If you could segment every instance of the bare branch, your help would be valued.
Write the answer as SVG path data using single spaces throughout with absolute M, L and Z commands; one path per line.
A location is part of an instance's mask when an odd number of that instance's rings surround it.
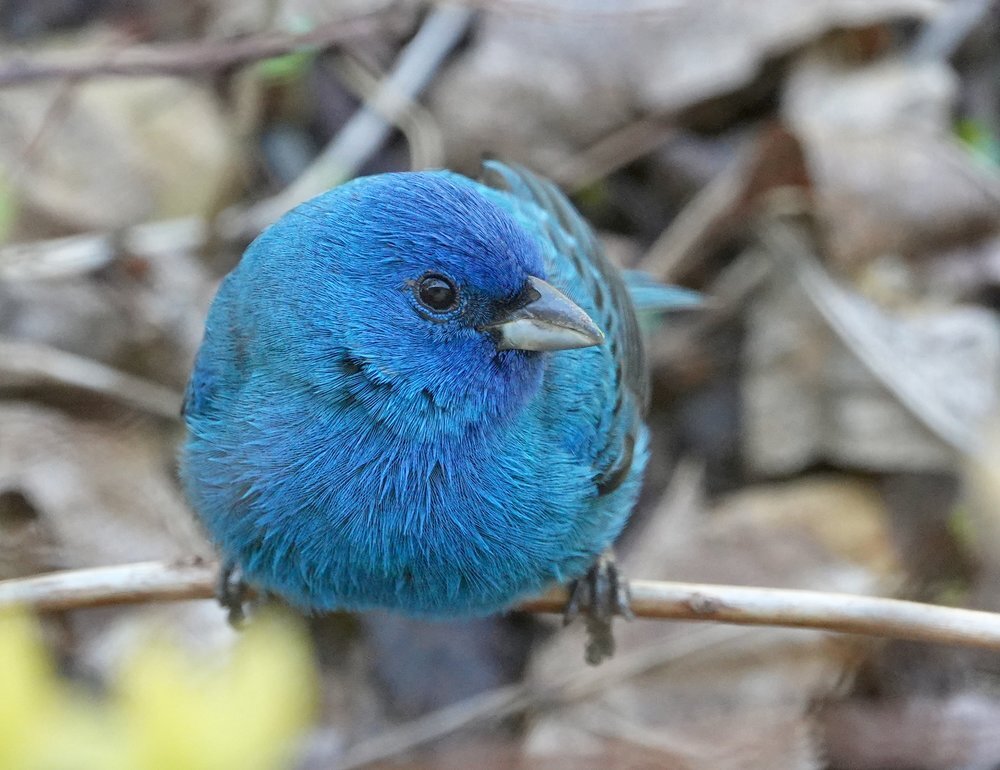
M 88 391 L 120 401 L 148 413 L 171 420 L 179 420 L 181 400 L 180 394 L 165 386 L 127 373 L 93 360 L 44 345 L 0 337 L 0 386 L 12 384 L 19 386 L 41 382 L 52 383 Z
M 638 648 L 621 652 L 598 667 L 574 668 L 557 672 L 544 672 L 540 678 L 485 691 L 404 723 L 387 729 L 351 745 L 344 751 L 338 747 L 336 753 L 319 749 L 306 754 L 304 765 L 332 770 L 353 770 L 389 760 L 477 724 L 493 723 L 515 714 L 566 705 L 583 700 L 657 668 L 728 648 L 737 653 L 749 634 L 748 630 L 722 626 L 710 627 L 702 626 Z
M 1000 614 L 877 597 L 802 590 L 648 581 L 630 581 L 633 611 L 638 617 L 684 620 L 708 620 L 743 625 L 758 625 L 807 628 L 1000 650 Z M 538 599 L 524 603 L 519 609 L 536 612 L 561 612 L 568 597 L 561 587 Z
M 207 74 L 302 50 L 331 48 L 344 42 L 371 36 L 386 25 L 386 13 L 384 7 L 321 25 L 304 34 L 271 33 L 234 39 L 137 46 L 99 55 L 89 54 L 33 55 L 29 57 L 8 54 L 0 67 L 0 88 L 54 79 L 76 79 L 100 76 L 139 77 L 150 76 Z
M 352 177 L 369 157 L 381 146 L 408 107 L 429 84 L 446 57 L 463 37 L 473 17 L 470 11 L 462 7 L 443 5 L 430 12 L 413 38 L 400 53 L 390 73 L 381 82 L 372 95 L 296 180 L 275 196 L 258 202 L 247 209 L 233 207 L 219 217 L 219 228 L 223 236 L 230 239 L 254 236 L 294 206 Z
M 813 591 L 635 580 L 630 582 L 633 610 L 638 617 L 695 621 L 714 621 L 734 624 L 807 628 L 1000 650 L 1000 614 L 884 598 Z M 212 598 L 216 581 L 217 565 L 201 562 L 178 564 L 151 562 L 108 567 L 67 571 L 0 582 L 0 608 L 23 604 L 44 611 L 166 600 Z M 568 598 L 565 588 L 555 588 L 537 599 L 524 602 L 517 609 L 530 612 L 562 612 Z
M 684 10 L 685 0 L 652 0 L 648 3 L 626 5 L 592 0 L 588 2 L 567 3 L 544 0 L 537 2 L 530 0 L 457 0 L 459 5 L 497 14 L 565 23 L 606 24 L 610 22 L 631 23 L 639 21 L 668 19 Z
M 99 269 L 112 262 L 119 253 L 125 253 L 149 256 L 195 251 L 203 248 L 211 235 L 208 222 L 196 217 L 139 223 L 116 232 L 97 232 L 0 246 L 0 281 L 40 280 L 57 279 L 84 274 Z
M 550 171 L 552 178 L 571 192 L 579 191 L 649 153 L 675 136 L 677 130 L 668 124 L 669 116 L 653 114 L 624 125 L 601 138 L 579 153 L 572 156 Z
M 0 610 L 14 606 L 27 606 L 39 611 L 51 611 L 156 601 L 203 599 L 213 597 L 218 565 L 199 561 L 187 563 L 173 563 L 149 562 L 49 573 L 32 577 L 0 581 Z

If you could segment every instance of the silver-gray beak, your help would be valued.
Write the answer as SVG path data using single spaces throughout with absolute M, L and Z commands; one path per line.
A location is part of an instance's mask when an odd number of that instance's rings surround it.
M 484 328 L 495 334 L 498 350 L 511 350 L 550 351 L 582 348 L 601 344 L 604 340 L 604 334 L 584 311 L 564 294 L 550 284 L 535 277 L 529 277 L 524 290 L 514 306 Z

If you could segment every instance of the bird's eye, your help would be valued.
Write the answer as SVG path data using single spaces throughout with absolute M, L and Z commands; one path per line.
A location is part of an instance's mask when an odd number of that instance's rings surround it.
M 450 280 L 439 274 L 427 274 L 415 286 L 417 298 L 422 305 L 435 312 L 441 313 L 453 310 L 458 306 L 458 290 Z

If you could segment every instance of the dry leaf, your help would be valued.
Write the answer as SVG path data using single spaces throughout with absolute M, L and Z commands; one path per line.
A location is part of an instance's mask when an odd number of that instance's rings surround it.
M 765 62 L 837 28 L 868 25 L 896 19 L 928 17 L 943 5 L 937 0 L 831 0 L 804 3 L 797 0 L 677 0 L 661 4 L 632 0 L 613 6 L 558 2 L 547 3 L 548 14 L 499 13 L 486 16 L 470 50 L 445 72 L 432 93 L 432 109 L 445 133 L 451 162 L 470 167 L 485 150 L 502 157 L 526 161 L 541 169 L 552 168 L 567 154 L 642 113 L 677 113 L 704 101 L 735 92 L 753 80 Z
M 15 198 L 19 215 L 11 239 L 25 239 L 68 232 L 113 229 L 149 219 L 209 213 L 218 206 L 236 174 L 239 146 L 214 92 L 197 81 L 169 78 L 119 79 L 111 78 L 66 85 L 58 83 L 0 91 L 0 169 Z M 110 43 L 106 34 L 90 33 L 79 43 L 101 50 Z
M 797 61 L 784 90 L 782 113 L 803 144 L 810 169 L 827 255 L 840 266 L 855 269 L 880 255 L 895 254 L 910 257 L 969 242 L 997 230 L 1000 219 L 1000 175 L 983 167 L 951 136 L 953 104 L 956 98 L 956 78 L 945 63 L 894 59 L 863 65 L 842 62 L 830 47 L 822 47 Z
M 976 445 L 979 423 L 992 411 L 1000 383 L 1000 330 L 992 313 L 976 306 L 950 309 L 912 307 L 908 313 L 890 313 L 826 276 L 804 251 L 773 272 L 768 286 L 753 300 L 748 317 L 748 335 L 745 351 L 746 373 L 742 384 L 744 409 L 744 454 L 753 471 L 767 475 L 790 473 L 822 460 L 873 471 L 936 470 L 953 468 L 956 449 L 969 450 Z
M 813 698 L 834 688 L 848 662 L 844 651 L 820 633 L 773 629 L 739 629 L 734 627 L 637 621 L 615 627 L 619 650 L 611 666 L 641 655 L 649 662 L 632 680 L 611 683 L 581 703 L 538 716 L 526 740 L 529 753 L 545 756 L 578 756 L 585 762 L 602 755 L 617 741 L 659 752 L 664 762 L 687 768 L 725 769 L 818 768 L 822 766 L 808 713 Z M 897 562 L 890 544 L 887 516 L 873 488 L 866 483 L 832 476 L 751 489 L 730 497 L 706 516 L 698 499 L 699 474 L 683 464 L 664 503 L 633 541 L 637 546 L 623 557 L 624 571 L 644 578 L 749 584 L 866 592 L 882 590 L 894 579 Z M 531 676 L 538 682 L 575 668 L 582 668 L 583 630 L 571 626 L 540 651 L 533 661 Z

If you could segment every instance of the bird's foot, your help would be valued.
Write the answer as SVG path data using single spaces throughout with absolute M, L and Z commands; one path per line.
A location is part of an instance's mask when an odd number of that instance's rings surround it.
M 584 611 L 588 638 L 586 650 L 586 661 L 593 666 L 614 655 L 615 646 L 611 622 L 616 615 L 630 620 L 634 617 L 631 607 L 631 599 L 627 580 L 620 574 L 612 554 L 608 552 L 602 555 L 582 578 L 575 580 L 570 586 L 570 598 L 564 611 L 564 625 L 569 623 Z
M 242 570 L 235 562 L 225 561 L 221 568 L 216 589 L 216 598 L 221 606 L 227 611 L 228 622 L 235 628 L 240 628 L 246 616 L 245 606 L 249 598 L 249 586 L 244 577 Z

